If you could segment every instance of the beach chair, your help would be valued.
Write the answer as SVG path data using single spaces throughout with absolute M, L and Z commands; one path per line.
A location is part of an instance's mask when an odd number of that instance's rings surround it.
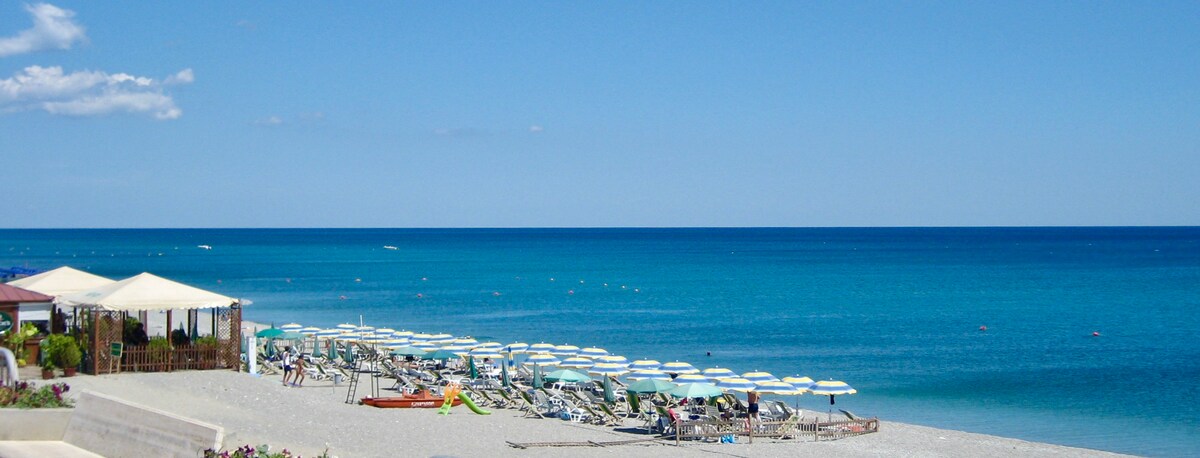
M 676 425 L 680 418 L 673 410 L 663 406 L 654 406 L 658 417 L 654 423 L 654 430 L 659 431 L 660 435 L 666 436 L 674 433 Z
M 801 417 L 800 415 L 791 415 L 786 418 L 776 431 L 777 439 L 797 438 L 796 431 L 797 427 L 799 424 Z
M 518 395 L 517 399 L 520 406 L 520 409 L 523 413 L 523 417 L 527 417 L 544 418 L 533 400 L 528 393 L 522 391 L 517 393 Z

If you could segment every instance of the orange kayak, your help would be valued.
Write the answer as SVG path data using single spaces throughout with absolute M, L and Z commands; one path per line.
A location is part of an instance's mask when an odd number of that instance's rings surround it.
M 426 392 L 421 392 L 416 394 L 392 397 L 364 397 L 361 401 L 362 404 L 381 408 L 440 408 L 444 403 L 444 398 L 439 396 L 434 396 Z M 452 406 L 457 406 L 462 404 L 461 400 L 456 397 L 453 399 Z

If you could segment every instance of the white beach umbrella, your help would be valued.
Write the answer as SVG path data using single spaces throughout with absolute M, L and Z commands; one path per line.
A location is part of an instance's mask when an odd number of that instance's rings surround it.
M 549 353 L 555 349 L 555 345 L 542 342 L 543 343 L 539 343 L 531 345 L 527 348 L 526 352 L 531 353 Z
M 448 346 L 442 347 L 442 350 L 448 351 L 456 355 L 463 356 L 468 355 L 470 351 L 470 348 L 466 346 L 454 345 L 450 345 Z
M 359 326 L 348 323 L 344 323 L 336 326 L 336 328 L 346 331 L 351 331 L 356 330 Z
M 364 343 L 373 344 L 380 344 L 389 339 L 385 336 L 373 335 L 368 335 L 361 338 L 360 341 Z
M 427 342 L 433 337 L 431 334 L 423 333 L 418 333 L 410 336 L 410 340 L 414 342 Z
M 799 389 L 808 390 L 813 386 L 815 382 L 811 378 L 798 375 L 785 377 L 782 380 L 782 381 L 790 384 Z
M 679 384 L 692 383 L 710 383 L 708 378 L 698 374 L 680 374 L 672 381 Z
M 669 362 L 662 365 L 659 369 L 667 373 L 684 374 L 695 374 L 701 372 L 689 363 L 676 361 L 674 362 Z
M 476 349 L 484 348 L 493 349 L 497 351 L 497 352 L 505 346 L 498 342 L 485 342 L 477 344 L 472 347 Z
M 756 382 L 778 381 L 779 379 L 773 375 L 769 373 L 760 371 L 751 371 L 753 372 L 748 372 L 741 375 L 741 379 L 742 378 L 758 383 Z
M 589 373 L 616 377 L 630 372 L 624 364 L 599 362 L 589 368 Z
M 755 391 L 766 393 L 785 395 L 796 395 L 803 394 L 804 390 L 798 389 L 794 386 L 785 382 L 779 381 L 767 381 L 763 382 L 756 382 L 757 387 L 756 387 Z
M 458 346 L 462 346 L 473 347 L 479 343 L 476 339 L 469 337 L 461 337 L 463 338 L 458 338 L 452 341 L 450 345 Z
M 716 386 L 724 390 L 740 391 L 744 392 L 753 391 L 758 387 L 754 382 L 738 377 L 732 377 L 730 378 L 722 378 L 717 381 Z
M 538 353 L 530 356 L 523 364 L 530 366 L 549 366 L 558 365 L 561 361 L 553 355 L 546 353 Z
M 503 347 L 503 352 L 513 354 L 525 352 L 530 346 L 529 344 L 521 342 L 515 342 L 507 345 Z
M 342 335 L 336 336 L 336 340 L 344 342 L 358 342 L 361 338 L 361 336 L 354 334 L 340 334 Z
M 410 344 L 412 347 L 430 351 L 431 351 L 436 349 L 440 347 L 436 344 L 428 342 L 422 342 L 412 341 Z
M 591 360 L 587 358 L 579 357 L 572 357 L 566 359 L 561 362 L 560 367 L 571 368 L 578 368 L 585 369 L 593 366 L 595 363 Z
M 305 327 L 301 325 L 296 323 L 291 323 L 280 326 L 279 329 L 286 331 L 296 331 Z
M 375 330 L 375 328 L 371 326 L 360 326 L 356 328 L 355 329 L 355 330 L 361 333 L 370 332 Z
M 494 348 L 478 348 L 471 349 L 468 356 L 479 359 L 484 358 L 490 358 L 499 359 L 504 357 Z
M 670 381 L 671 379 L 670 375 L 660 370 L 655 369 L 651 370 L 634 370 L 627 375 L 627 378 L 631 380 L 644 380 L 648 379 L 655 380 Z
M 596 361 L 601 362 L 607 363 L 620 364 L 625 366 L 629 366 L 629 362 L 626 357 L 618 355 L 610 355 L 606 356 L 595 358 Z
M 601 348 L 594 347 L 582 348 L 578 353 L 577 356 L 588 358 L 596 358 L 609 355 L 608 351 Z
M 738 377 L 738 375 L 732 371 L 726 368 L 716 367 L 705 369 L 700 373 L 712 381 L 715 381 L 724 378 Z
M 321 329 L 316 327 L 304 327 L 298 331 L 299 333 L 307 335 L 314 335 L 321 331 Z
M 551 354 L 560 357 L 567 357 L 574 356 L 580 351 L 579 347 L 572 345 L 559 345 L 555 347 L 555 349 L 550 351 Z
M 428 341 L 434 343 L 443 345 L 452 343 L 456 339 L 451 334 L 436 334 L 431 336 Z
M 410 338 L 415 334 L 411 331 L 401 330 L 403 331 L 397 331 L 393 333 L 394 338 L 395 337 L 402 338 Z
M 394 329 L 388 328 L 380 328 L 382 329 L 377 329 L 373 331 L 377 335 L 392 335 L 396 332 Z
M 629 364 L 630 369 L 635 371 L 644 370 L 655 370 L 659 369 L 662 365 L 659 361 L 655 360 L 637 360 Z

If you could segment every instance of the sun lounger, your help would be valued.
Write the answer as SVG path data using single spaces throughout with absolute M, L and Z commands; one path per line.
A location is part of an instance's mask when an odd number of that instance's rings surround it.
M 520 410 L 523 412 L 524 416 L 529 416 L 539 418 L 543 418 L 541 413 L 532 397 L 527 393 L 522 391 L 517 393 L 518 395 L 517 399 L 520 406 Z

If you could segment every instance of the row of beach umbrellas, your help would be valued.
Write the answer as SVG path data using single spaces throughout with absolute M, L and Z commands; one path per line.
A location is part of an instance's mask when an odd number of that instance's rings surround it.
M 389 348 L 394 355 L 415 356 L 430 359 L 451 359 L 456 357 L 499 359 L 522 353 L 529 354 L 522 364 L 533 368 L 536 384 L 541 383 L 541 368 L 554 366 L 562 368 L 544 375 L 545 380 L 563 383 L 585 383 L 593 380 L 588 374 L 604 377 L 606 396 L 610 395 L 609 377 L 624 376 L 632 382 L 626 390 L 635 393 L 667 393 L 679 397 L 716 397 L 727 391 L 756 392 L 784 395 L 812 394 L 829 396 L 832 405 L 835 396 L 857 393 L 855 389 L 840 381 L 817 381 L 797 375 L 780 379 L 767 372 L 755 371 L 738 374 L 726 368 L 717 367 L 701 370 L 688 363 L 677 361 L 664 363 L 649 359 L 631 361 L 601 348 L 569 345 L 481 342 L 469 337 L 456 337 L 450 334 L 428 334 L 345 323 L 329 329 L 306 327 L 295 322 L 258 331 L 256 337 L 270 339 L 293 340 L 317 339 L 330 341 L 331 349 L 336 349 L 335 341 L 346 344 L 347 359 L 352 358 L 349 343 L 359 342 Z M 319 354 L 321 345 L 315 345 L 315 354 Z

